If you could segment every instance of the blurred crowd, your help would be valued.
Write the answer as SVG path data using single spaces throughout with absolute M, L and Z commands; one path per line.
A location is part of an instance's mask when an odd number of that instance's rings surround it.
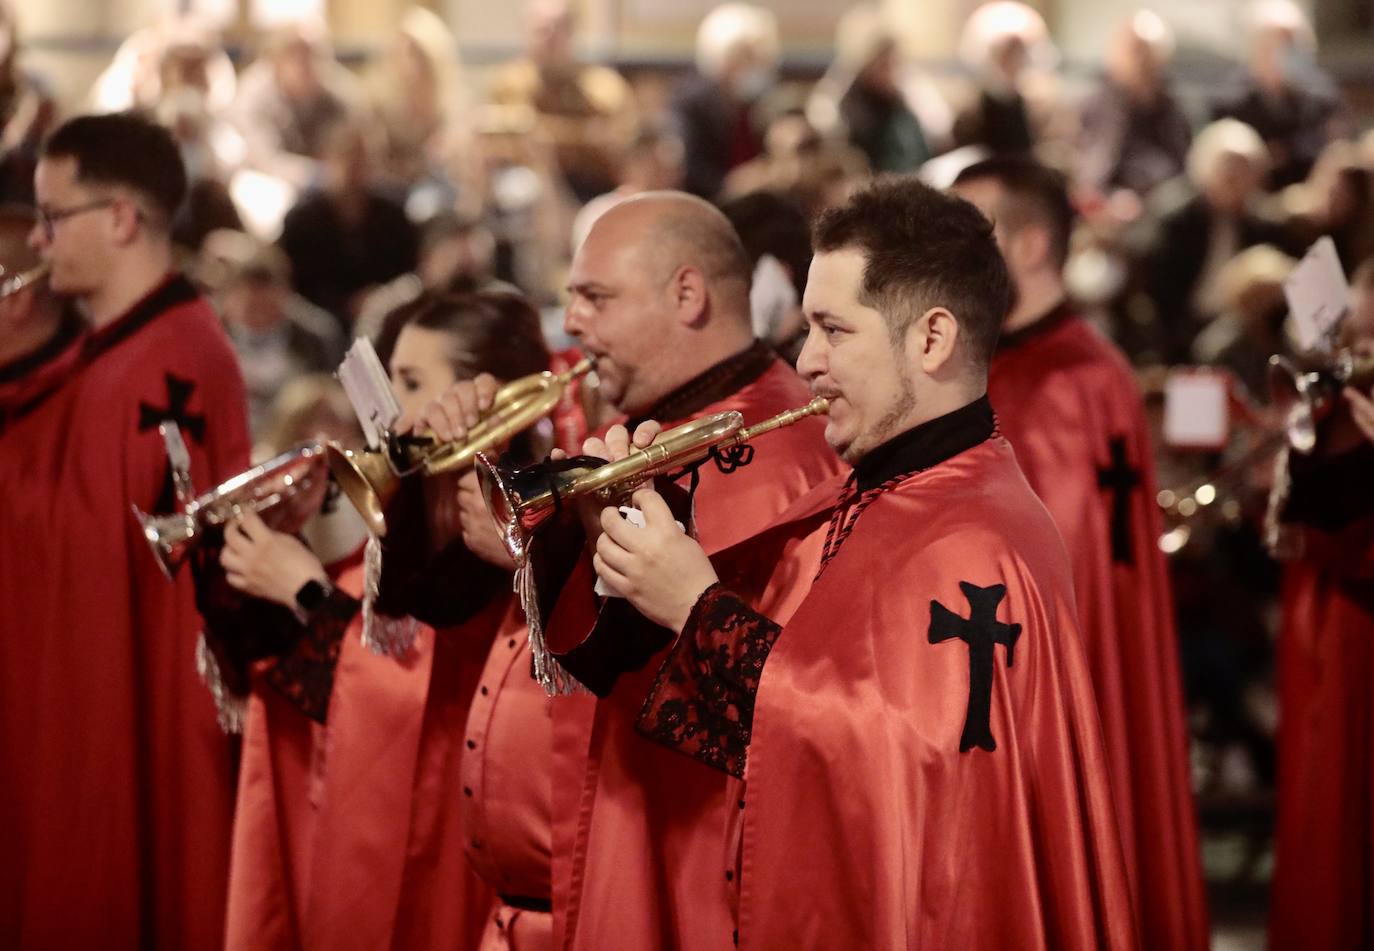
M 611 63 L 589 63 L 575 55 L 578 23 L 565 0 L 531 0 L 524 12 L 525 50 L 478 76 L 459 59 L 459 39 L 439 15 L 414 6 L 362 67 L 345 68 L 319 22 L 280 26 L 233 60 L 216 31 L 191 18 L 153 24 L 127 39 L 91 89 L 81 111 L 141 110 L 173 131 L 194 184 L 174 228 L 188 270 L 212 294 L 242 362 L 254 438 L 267 453 L 306 419 L 341 411 L 328 378 L 352 336 L 378 334 L 384 317 L 428 289 L 473 290 L 511 284 L 552 315 L 557 314 L 572 253 L 597 216 L 629 194 L 678 187 L 719 203 L 738 230 L 755 267 L 751 304 L 756 333 L 786 355 L 799 348 L 801 294 L 810 257 L 807 222 L 875 174 L 914 172 L 943 187 L 971 162 L 997 154 L 1030 153 L 1069 175 L 1078 216 L 1065 275 L 1071 296 L 1128 353 L 1159 416 L 1170 368 L 1207 364 L 1224 371 L 1236 422 L 1230 437 L 1203 450 L 1159 446 L 1162 482 L 1179 487 L 1202 481 L 1261 442 L 1275 424 L 1266 411 L 1266 360 L 1292 349 L 1282 284 L 1313 240 L 1330 235 L 1346 272 L 1368 282 L 1374 245 L 1374 133 L 1361 136 L 1332 79 L 1318 67 L 1313 27 L 1290 0 L 1265 0 L 1252 6 L 1243 60 L 1203 98 L 1179 96 L 1170 73 L 1176 39 L 1169 23 L 1148 9 L 1135 12 L 1111 31 L 1097 77 L 1067 76 L 1043 18 L 1026 4 L 998 1 L 977 8 L 948 58 L 958 69 L 935 69 L 904 56 L 896 25 L 875 5 L 855 5 L 837 23 L 832 61 L 820 77 L 787 70 L 775 14 L 744 2 L 720 5 L 701 21 L 692 68 L 623 74 Z M 1173 552 L 1200 793 L 1223 797 L 1266 789 L 1273 779 L 1272 704 L 1267 698 L 1277 572 L 1259 540 L 1267 467 L 1256 463 L 1216 486 L 1217 502 L 1206 513 L 1184 512 L 1189 530 Z M 0 25 L 0 203 L 30 203 L 38 144 L 60 116 L 42 79 L 23 69 L 23 40 L 10 20 Z

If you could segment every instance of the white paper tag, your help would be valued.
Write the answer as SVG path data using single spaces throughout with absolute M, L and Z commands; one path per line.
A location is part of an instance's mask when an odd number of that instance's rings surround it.
M 1329 236 L 1325 236 L 1314 243 L 1283 284 L 1293 323 L 1294 332 L 1301 351 L 1329 350 L 1336 330 L 1347 313 L 1350 290 L 1333 242 Z
M 375 449 L 382 444 L 386 432 L 400 415 L 400 408 L 391 389 L 389 379 L 370 341 L 359 337 L 350 347 L 338 369 L 337 375 L 362 427 L 367 445 Z
M 1229 439 L 1229 387 L 1226 375 L 1204 368 L 1176 370 L 1170 373 L 1165 386 L 1165 408 L 1163 434 L 1165 442 L 1172 447 L 1213 449 L 1223 447 Z
M 617 508 L 624 520 L 640 528 L 646 526 L 642 510 L 629 506 L 621 506 Z M 597 595 L 603 597 L 624 597 L 598 574 L 594 590 Z M 676 525 L 685 532 L 685 526 L 679 521 L 675 520 Z

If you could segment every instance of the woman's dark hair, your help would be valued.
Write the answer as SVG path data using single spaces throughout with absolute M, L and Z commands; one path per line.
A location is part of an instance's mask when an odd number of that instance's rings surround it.
M 522 295 L 502 291 L 425 294 L 387 315 L 375 347 L 384 365 L 388 364 L 401 330 L 408 326 L 441 332 L 450 338 L 448 358 L 458 379 L 469 379 L 484 371 L 506 382 L 548 369 L 550 357 L 536 310 Z

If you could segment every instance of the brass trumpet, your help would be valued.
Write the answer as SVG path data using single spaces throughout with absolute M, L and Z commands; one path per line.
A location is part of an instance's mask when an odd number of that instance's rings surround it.
M 335 478 L 374 536 L 386 536 L 385 510 L 399 488 L 401 479 L 414 474 L 432 475 L 461 471 L 474 464 L 479 454 L 494 448 L 537 423 L 552 411 L 571 382 L 594 368 L 594 361 L 586 358 L 560 375 L 547 371 L 520 378 L 502 386 L 496 393 L 491 410 L 470 430 L 463 441 L 442 444 L 429 433 L 406 437 L 388 435 L 385 449 L 349 450 L 332 443 L 327 446 L 327 461 Z
M 170 579 L 193 550 L 202 543 L 207 529 L 223 525 L 245 512 L 263 513 L 315 484 L 314 471 L 324 450 L 319 443 L 308 443 L 234 476 L 208 492 L 187 502 L 182 513 L 167 515 L 149 515 L 132 506 L 134 513 L 162 571 Z M 184 483 L 179 480 L 179 491 Z
M 509 553 L 519 565 L 527 562 L 529 538 L 562 501 L 585 496 L 595 497 L 609 505 L 629 496 L 640 484 L 658 475 L 667 473 L 708 457 L 711 451 L 745 444 L 760 435 L 828 411 L 828 400 L 819 396 L 803 407 L 796 408 L 744 429 L 742 415 L 734 410 L 700 418 L 662 433 L 650 446 L 634 451 L 619 461 L 597 465 L 579 465 L 558 473 L 543 465 L 514 470 L 499 467 L 483 454 L 478 456 L 477 469 L 483 495 Z
M 21 272 L 9 276 L 0 282 L 0 300 L 17 293 L 26 287 L 46 277 L 51 269 L 47 263 L 41 263 L 33 267 Z M 4 269 L 0 269 L 1 274 Z

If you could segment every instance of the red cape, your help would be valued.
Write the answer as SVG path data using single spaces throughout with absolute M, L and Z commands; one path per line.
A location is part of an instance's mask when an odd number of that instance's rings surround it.
M 0 931 L 17 947 L 214 948 L 221 944 L 233 785 L 231 744 L 218 726 L 212 699 L 196 675 L 195 648 L 199 627 L 189 570 L 170 583 L 161 575 L 129 507 L 167 512 L 170 481 L 167 457 L 156 424 L 165 417 L 179 418 L 190 454 L 192 480 L 201 491 L 248 467 L 249 452 L 244 390 L 236 359 L 212 310 L 183 279 L 173 279 L 121 319 L 88 339 L 76 374 L 3 432 L 0 447 L 0 734 L 5 769 L 0 771 L 0 810 L 5 854 L 0 891 Z
M 1069 568 L 1053 525 L 1028 488 L 1005 441 L 995 437 L 939 466 L 907 478 L 873 502 L 787 622 L 763 665 L 747 758 L 740 879 L 739 947 L 744 948 L 1134 948 L 1133 918 L 1093 697 L 1075 617 Z M 960 584 L 1006 587 L 991 617 L 1020 627 L 1013 660 L 993 646 L 990 726 L 997 749 L 959 751 L 971 700 L 971 648 L 957 638 L 930 643 L 936 601 L 961 618 L 969 616 L 971 600 Z M 820 559 L 814 502 L 839 494 L 836 481 L 799 503 L 792 555 L 777 564 L 787 575 L 809 577 Z M 721 883 L 733 877 L 733 863 L 715 873 Z
M 661 658 L 633 674 L 622 676 L 609 697 L 596 703 L 587 696 L 554 697 L 553 836 L 553 901 L 560 948 L 717 949 L 728 945 L 733 924 L 728 892 L 720 878 L 723 829 L 728 818 L 727 777 L 653 743 L 636 733 L 635 722 Z M 725 476 L 712 465 L 703 466 L 694 509 L 698 537 L 709 554 L 747 539 L 771 522 L 790 502 L 841 468 L 838 460 L 823 441 L 824 420 L 814 418 L 758 439 L 753 463 Z M 698 415 L 738 409 L 751 424 L 807 403 L 811 394 L 789 366 L 777 361 L 761 377 Z M 574 640 L 590 628 L 595 609 L 588 576 L 574 576 L 546 631 L 551 646 L 572 631 Z
M 1157 545 L 1160 529 L 1153 458 L 1142 401 L 1130 368 L 1118 350 L 1080 318 L 1053 315 L 1021 343 L 999 350 L 990 368 L 989 397 L 1027 479 L 1053 517 L 1070 555 L 1079 620 L 1102 721 L 1113 789 L 1145 947 L 1205 950 L 1209 941 L 1194 804 L 1190 785 L 1187 738 L 1174 615 L 1166 563 Z M 1113 480 L 1116 469 L 1133 485 L 1123 509 L 1116 511 L 1117 491 L 1100 484 Z
M 1305 529 L 1308 557 L 1285 568 L 1282 629 L 1278 645 L 1279 707 L 1278 808 L 1269 938 L 1273 951 L 1367 948 L 1374 946 L 1374 710 L 1369 696 L 1374 672 L 1374 519 L 1366 518 L 1336 535 Z
M 499 597 L 466 623 L 437 632 L 423 625 L 410 650 L 400 659 L 375 654 L 361 644 L 361 611 L 343 638 L 326 725 L 318 727 L 293 708 L 270 697 L 270 688 L 256 686 L 246 736 L 229 912 L 229 948 L 436 948 L 476 946 L 493 896 L 467 864 L 457 791 L 466 718 L 482 663 L 509 600 Z

